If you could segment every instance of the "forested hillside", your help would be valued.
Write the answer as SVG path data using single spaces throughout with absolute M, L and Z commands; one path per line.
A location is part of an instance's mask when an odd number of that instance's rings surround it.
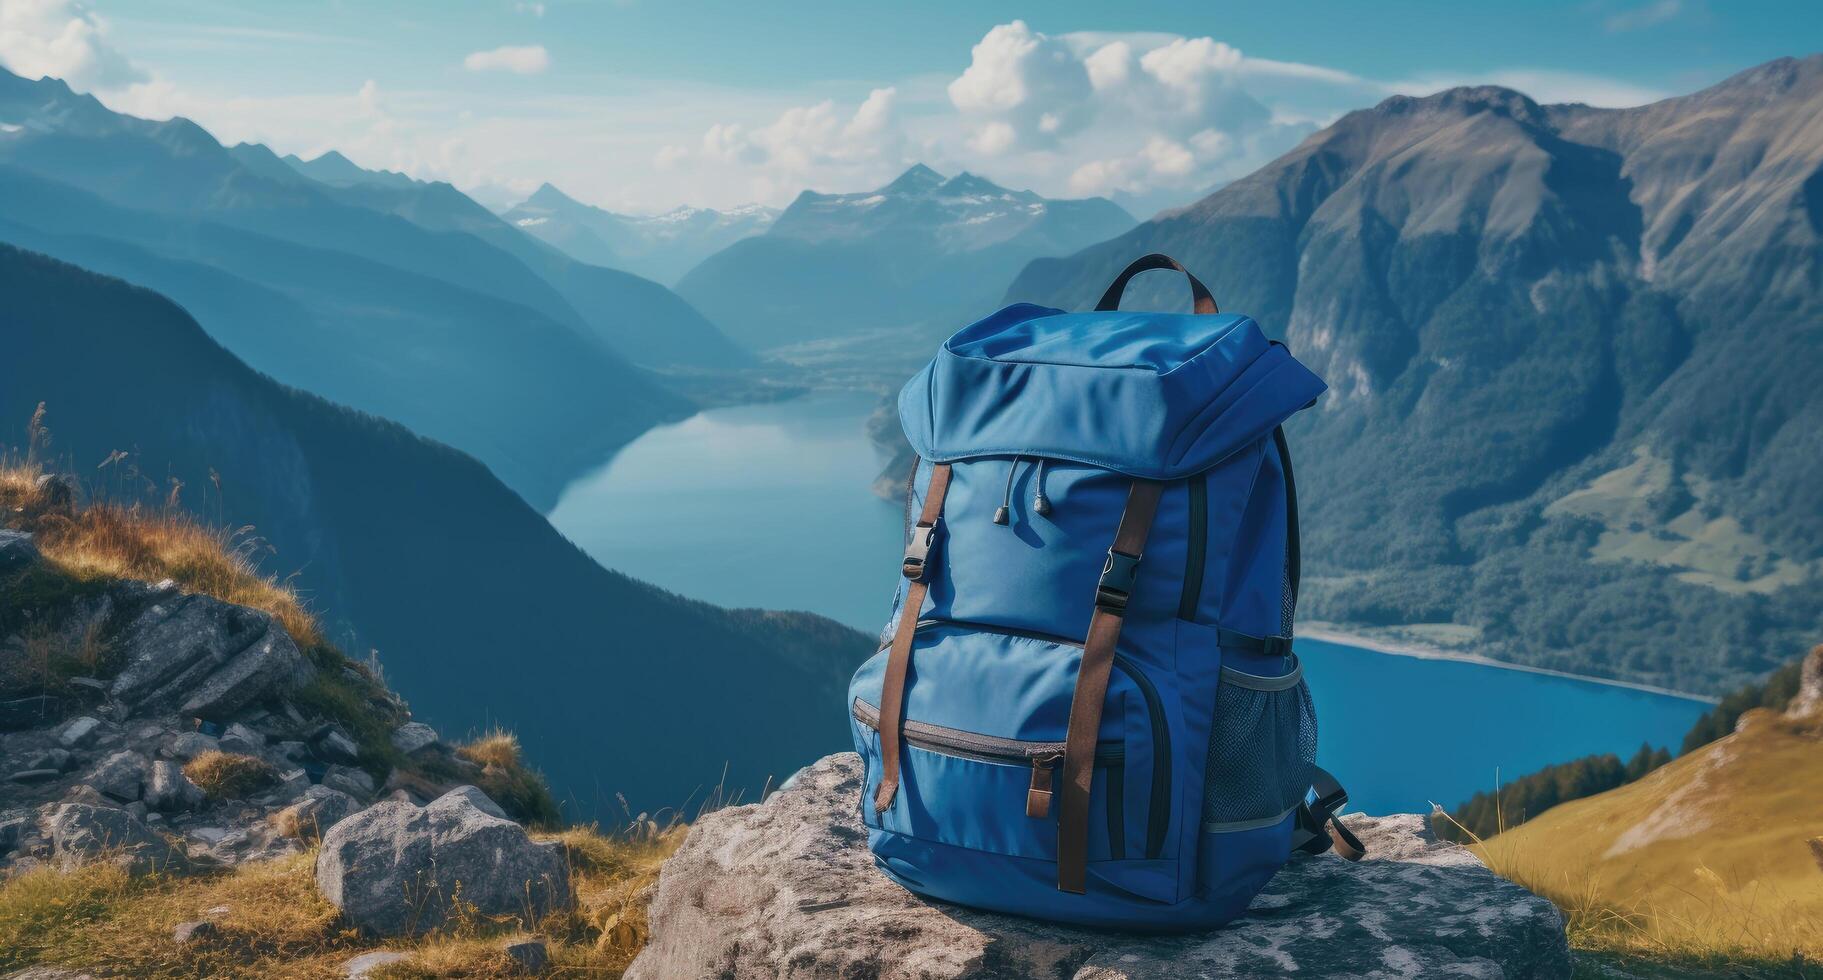
M 1542 106 L 1506 88 L 1457 89 L 1350 113 L 1274 163 L 1198 202 L 1068 258 L 1032 262 L 1005 298 L 1082 309 L 1132 257 L 1159 250 L 1183 260 L 1211 286 L 1223 309 L 1250 313 L 1330 382 L 1331 394 L 1290 424 L 1303 514 L 1307 614 L 1359 626 L 1389 626 L 1525 663 L 1716 693 L 1745 681 L 1817 637 L 1823 605 L 1823 317 L 1823 56 L 1773 62 L 1695 94 L 1636 109 Z M 1127 294 L 1133 309 L 1182 304 L 1183 285 L 1154 273 Z

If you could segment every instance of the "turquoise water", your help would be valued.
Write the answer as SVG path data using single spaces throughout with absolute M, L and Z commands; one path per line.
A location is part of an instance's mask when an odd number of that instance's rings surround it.
M 875 633 L 888 613 L 901 545 L 901 510 L 868 492 L 883 462 L 865 438 L 862 424 L 877 402 L 871 394 L 819 394 L 780 404 L 717 409 L 648 433 L 566 490 L 550 517 L 555 526 L 602 563 L 677 592 L 726 606 L 807 609 Z M 1551 763 L 1601 751 L 1628 756 L 1644 741 L 1675 747 L 1706 704 L 1606 684 L 1467 663 L 1398 656 L 1311 639 L 1298 644 L 1320 716 L 1320 761 L 1349 785 L 1356 809 L 1375 812 L 1424 810 L 1432 800 L 1452 807 L 1480 789 Z

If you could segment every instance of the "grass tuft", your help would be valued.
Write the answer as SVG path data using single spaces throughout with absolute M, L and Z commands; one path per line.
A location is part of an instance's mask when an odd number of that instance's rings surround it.
M 184 774 L 202 790 L 211 801 L 242 799 L 276 784 L 278 780 L 277 769 L 259 757 L 212 750 L 199 754 L 183 767 Z
M 500 729 L 494 729 L 457 748 L 457 756 L 483 767 L 475 784 L 515 819 L 547 830 L 561 827 L 564 822 L 561 811 L 542 775 L 524 762 L 520 745 L 515 735 Z

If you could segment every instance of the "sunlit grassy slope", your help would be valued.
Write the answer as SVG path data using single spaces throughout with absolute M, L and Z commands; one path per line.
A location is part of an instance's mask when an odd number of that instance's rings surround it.
M 1680 758 L 1630 785 L 1554 808 L 1477 846 L 1491 867 L 1563 906 L 1576 948 L 1629 965 L 1639 957 L 1647 976 L 1668 964 L 1747 975 L 1814 976 L 1823 957 L 1823 844 L 1811 843 L 1823 834 L 1823 714 L 1797 719 L 1759 708 L 1745 715 L 1736 733 Z

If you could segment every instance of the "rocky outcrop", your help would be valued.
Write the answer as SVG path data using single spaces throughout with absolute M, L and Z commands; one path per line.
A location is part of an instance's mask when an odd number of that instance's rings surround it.
M 157 872 L 171 873 L 185 869 L 188 863 L 185 855 L 162 836 L 152 830 L 136 815 L 124 809 L 78 803 L 64 803 L 52 809 L 42 821 L 53 847 L 53 856 L 58 866 L 67 869 L 95 860 L 109 860 L 119 864 L 135 875 Z
M 649 913 L 651 939 L 627 975 L 632 980 L 678 977 L 1045 977 L 1116 978 L 1243 977 L 1294 972 L 1306 976 L 1393 976 L 1568 977 L 1571 963 L 1560 915 L 1548 902 L 1490 873 L 1468 851 L 1434 840 L 1421 817 L 1349 818 L 1369 847 L 1371 859 L 1355 864 L 1328 855 L 1293 861 L 1255 901 L 1249 915 L 1221 930 L 1177 936 L 1149 936 L 1094 932 L 927 901 L 910 894 L 875 871 L 857 813 L 862 774 L 857 756 L 841 754 L 818 761 L 763 804 L 727 809 L 701 819 L 663 871 Z
M 1786 709 L 1788 715 L 1797 719 L 1823 713 L 1823 644 L 1811 649 L 1800 667 L 1799 687 Z
M 219 601 L 206 595 L 190 594 L 155 603 L 126 628 L 119 641 L 127 660 L 108 692 L 138 715 L 170 710 L 182 715 L 215 719 L 223 718 L 278 689 L 298 686 L 309 678 L 309 665 L 287 633 L 266 612 Z
M 561 844 L 535 842 L 478 789 L 462 786 L 422 807 L 403 801 L 382 802 L 335 824 L 325 833 L 316 865 L 316 880 L 320 893 L 358 927 L 379 935 L 415 934 L 437 928 L 449 917 L 455 898 L 487 917 L 518 917 L 528 927 L 553 909 L 567 908 L 572 901 L 567 857 Z

